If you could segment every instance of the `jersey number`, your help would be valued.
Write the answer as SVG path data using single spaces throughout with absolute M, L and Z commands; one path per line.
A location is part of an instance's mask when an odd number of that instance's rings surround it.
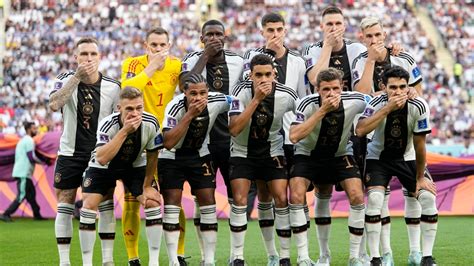
M 346 167 L 346 169 L 355 167 L 351 164 L 351 163 L 348 157 L 349 156 L 345 156 L 343 157 L 347 164 Z
M 159 93 L 158 96 L 158 104 L 155 106 L 163 106 L 163 93 Z
M 203 176 L 211 176 L 212 174 L 210 170 L 210 166 L 206 163 L 204 163 L 203 162 L 202 167 L 206 168 L 204 169 L 205 171 L 203 174 Z

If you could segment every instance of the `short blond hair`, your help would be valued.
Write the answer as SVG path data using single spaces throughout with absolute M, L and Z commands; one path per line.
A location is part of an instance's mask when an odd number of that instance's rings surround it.
M 382 23 L 379 18 L 375 17 L 367 17 L 363 19 L 362 20 L 359 26 L 361 31 L 367 29 L 376 25 L 380 25 L 380 26 L 383 30 L 383 26 Z
M 122 99 L 127 99 L 132 100 L 137 98 L 141 98 L 143 97 L 141 91 L 134 87 L 128 86 L 126 87 L 120 91 L 119 97 L 122 101 Z

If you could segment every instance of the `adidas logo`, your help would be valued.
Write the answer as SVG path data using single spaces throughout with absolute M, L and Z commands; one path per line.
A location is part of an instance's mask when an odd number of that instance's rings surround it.
M 124 235 L 128 236 L 132 236 L 135 235 L 132 230 L 129 229 L 129 230 L 124 233 Z

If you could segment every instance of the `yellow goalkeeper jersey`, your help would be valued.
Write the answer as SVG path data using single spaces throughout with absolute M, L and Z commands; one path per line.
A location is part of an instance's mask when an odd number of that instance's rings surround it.
M 178 82 L 178 77 L 181 70 L 181 62 L 178 58 L 171 56 L 167 57 L 163 69 L 155 72 L 152 77 L 148 77 L 144 70 L 148 64 L 147 54 L 136 57 L 130 57 L 125 60 L 122 65 L 121 84 L 123 88 L 129 86 L 134 87 L 142 91 L 144 99 L 144 105 L 145 111 L 153 114 L 158 120 L 161 126 L 164 117 L 164 113 L 166 106 L 173 98 Z

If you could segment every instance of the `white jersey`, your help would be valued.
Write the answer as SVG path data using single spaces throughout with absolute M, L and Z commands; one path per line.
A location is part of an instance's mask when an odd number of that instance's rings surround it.
M 363 44 L 350 41 L 351 40 L 344 39 L 344 45 L 341 50 L 336 52 L 332 52 L 330 58 L 329 62 L 329 66 L 340 70 L 344 73 L 343 80 L 343 91 L 352 91 L 353 89 L 352 84 L 353 70 L 351 67 L 356 57 L 367 50 Z M 306 62 L 307 71 L 309 71 L 318 61 L 320 57 L 323 45 L 322 40 L 305 48 L 303 52 L 303 57 L 305 58 Z
M 404 108 L 392 112 L 376 127 L 372 141 L 368 145 L 368 152 L 367 159 L 398 161 L 412 161 L 416 159 L 413 141 L 413 135 L 420 134 L 428 134 L 431 132 L 430 119 L 430 110 L 426 101 L 419 97 L 412 100 L 408 100 Z M 388 103 L 388 95 L 384 93 L 372 99 L 366 108 L 361 118 L 370 117 L 378 111 Z
M 408 83 L 412 88 L 422 81 L 422 77 L 421 72 L 416 63 L 415 59 L 409 53 L 403 52 L 396 56 L 390 54 L 392 50 L 387 48 L 389 55 L 386 61 L 382 62 L 376 62 L 374 71 L 373 76 L 372 92 L 381 91 L 382 77 L 385 69 L 389 66 L 399 66 L 406 70 L 410 75 Z M 363 74 L 365 66 L 368 57 L 368 53 L 369 52 L 365 51 L 358 56 L 354 61 L 352 66 L 353 72 L 353 87 L 359 82 Z
M 243 58 L 239 55 L 228 50 L 224 50 L 225 63 L 221 64 L 207 63 L 201 74 L 206 78 L 210 93 L 211 92 L 219 92 L 229 96 L 230 90 L 241 81 L 244 63 Z M 230 135 L 228 129 L 227 113 L 218 116 L 213 129 L 210 134 L 210 142 L 213 144 L 224 144 L 228 147 L 230 140 Z M 194 67 L 203 53 L 203 51 L 194 52 L 187 55 L 183 58 L 181 74 L 191 71 Z
M 209 92 L 207 108 L 198 116 L 194 118 L 190 124 L 184 137 L 180 139 L 178 143 L 170 150 L 166 149 L 166 148 L 160 151 L 159 158 L 171 159 L 190 158 L 199 158 L 209 154 L 208 146 L 209 138 L 209 134 L 216 119 L 219 114 L 228 112 L 232 101 L 232 97 L 221 93 Z M 178 125 L 186 113 L 187 112 L 186 99 L 185 94 L 180 94 L 173 99 L 167 106 L 165 112 L 165 116 L 163 124 L 163 132 L 171 129 Z
M 70 98 L 62 108 L 61 110 L 63 117 L 63 131 L 60 140 L 60 145 L 58 154 L 64 156 L 77 156 L 90 158 L 92 152 L 94 148 L 99 121 L 109 115 L 115 110 L 119 100 L 120 86 L 120 82 L 100 74 L 100 79 L 94 84 L 89 84 L 79 83 L 77 87 Z M 76 72 L 67 72 L 57 76 L 53 90 L 50 95 L 61 89 Z
M 305 76 L 306 70 L 305 62 L 302 56 L 295 51 L 286 48 L 286 53 L 281 59 L 274 59 L 275 67 L 277 74 L 277 81 L 294 90 L 300 98 L 310 94 L 309 85 Z M 248 50 L 244 55 L 244 67 L 243 78 L 246 79 L 250 76 L 250 62 L 255 55 L 262 54 L 267 54 L 273 58 L 272 54 L 267 53 L 264 47 Z M 283 119 L 283 127 L 285 134 L 285 144 L 292 144 L 289 139 L 289 128 L 294 115 L 292 112 L 288 112 Z
M 316 125 L 310 134 L 298 142 L 295 146 L 295 155 L 300 155 L 313 156 L 317 158 L 332 158 L 347 155 L 353 155 L 352 144 L 350 140 L 353 122 L 356 116 L 363 112 L 367 104 L 370 100 L 370 96 L 357 92 L 347 92 L 343 91 L 341 95 L 341 103 L 338 110 L 326 114 L 322 120 Z M 305 97 L 299 102 L 293 124 L 300 124 L 309 119 L 312 115 L 318 111 L 322 104 L 319 94 L 313 94 Z
M 293 89 L 275 82 L 273 85 L 272 93 L 266 97 L 258 106 L 252 115 L 251 119 L 238 136 L 231 138 L 231 157 L 254 158 L 265 158 L 284 155 L 283 146 L 283 136 L 281 132 L 284 114 L 290 111 L 294 112 L 298 97 Z M 251 101 L 254 95 L 253 90 L 253 82 L 249 80 L 240 84 L 233 89 L 232 94 L 235 98 L 233 101 L 229 116 L 237 115 L 241 113 Z
M 114 138 L 123 126 L 120 113 L 114 113 L 101 120 L 97 132 L 97 143 L 88 166 L 103 169 L 126 169 L 146 166 L 146 155 L 143 150 L 154 151 L 163 147 L 163 139 L 161 133 L 159 124 L 156 118 L 150 113 L 144 112 L 141 125 L 136 131 L 128 135 L 117 154 L 115 156 L 110 162 L 103 166 L 96 162 L 96 154 L 97 148 L 106 144 Z

